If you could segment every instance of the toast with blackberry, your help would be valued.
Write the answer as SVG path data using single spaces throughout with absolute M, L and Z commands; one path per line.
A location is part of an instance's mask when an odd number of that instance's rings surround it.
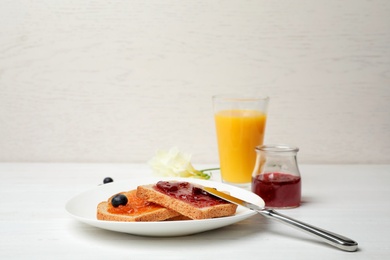
M 98 204 L 97 209 L 97 220 L 116 221 L 134 222 L 149 221 L 179 220 L 188 219 L 183 216 L 177 212 L 166 208 L 155 203 L 147 201 L 141 198 L 136 195 L 137 191 L 132 189 L 131 191 L 123 192 L 117 194 L 109 198 L 108 201 L 104 201 Z

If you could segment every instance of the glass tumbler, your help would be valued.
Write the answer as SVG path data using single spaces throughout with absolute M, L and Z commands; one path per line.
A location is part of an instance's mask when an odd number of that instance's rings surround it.
M 240 95 L 215 95 L 213 99 L 214 116 L 216 129 L 220 165 L 222 181 L 246 189 L 250 189 L 252 172 L 256 159 L 255 147 L 262 145 L 265 133 L 267 114 L 267 110 L 269 99 L 268 97 L 260 97 Z

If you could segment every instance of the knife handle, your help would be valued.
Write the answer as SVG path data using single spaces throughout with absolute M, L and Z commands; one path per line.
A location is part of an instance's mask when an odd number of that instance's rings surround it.
M 342 250 L 353 252 L 351 251 L 356 251 L 358 247 L 358 243 L 346 237 L 340 235 L 305 223 L 294 219 L 279 213 L 274 210 L 265 208 L 261 210 L 255 210 L 260 214 L 266 217 L 274 219 L 303 231 L 311 235 L 313 235 L 327 243 Z

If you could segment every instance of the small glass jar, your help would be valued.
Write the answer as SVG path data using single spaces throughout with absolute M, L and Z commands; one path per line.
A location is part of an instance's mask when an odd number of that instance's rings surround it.
M 296 158 L 299 148 L 286 145 L 263 145 L 255 148 L 257 155 L 256 162 L 252 176 L 252 191 L 261 197 L 265 202 L 265 206 L 268 208 L 292 208 L 300 206 L 301 200 L 301 178 Z

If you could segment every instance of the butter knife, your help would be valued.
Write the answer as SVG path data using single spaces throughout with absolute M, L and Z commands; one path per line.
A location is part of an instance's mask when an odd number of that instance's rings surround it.
M 264 208 L 237 198 L 225 193 L 219 191 L 214 188 L 208 187 L 202 187 L 202 189 L 208 193 L 227 201 L 250 209 L 268 218 L 274 219 L 278 221 L 298 229 L 316 237 L 325 242 L 342 250 L 351 252 L 356 251 L 358 247 L 358 243 L 349 238 L 343 236 L 308 224 L 305 223 L 279 213 L 272 209 Z

